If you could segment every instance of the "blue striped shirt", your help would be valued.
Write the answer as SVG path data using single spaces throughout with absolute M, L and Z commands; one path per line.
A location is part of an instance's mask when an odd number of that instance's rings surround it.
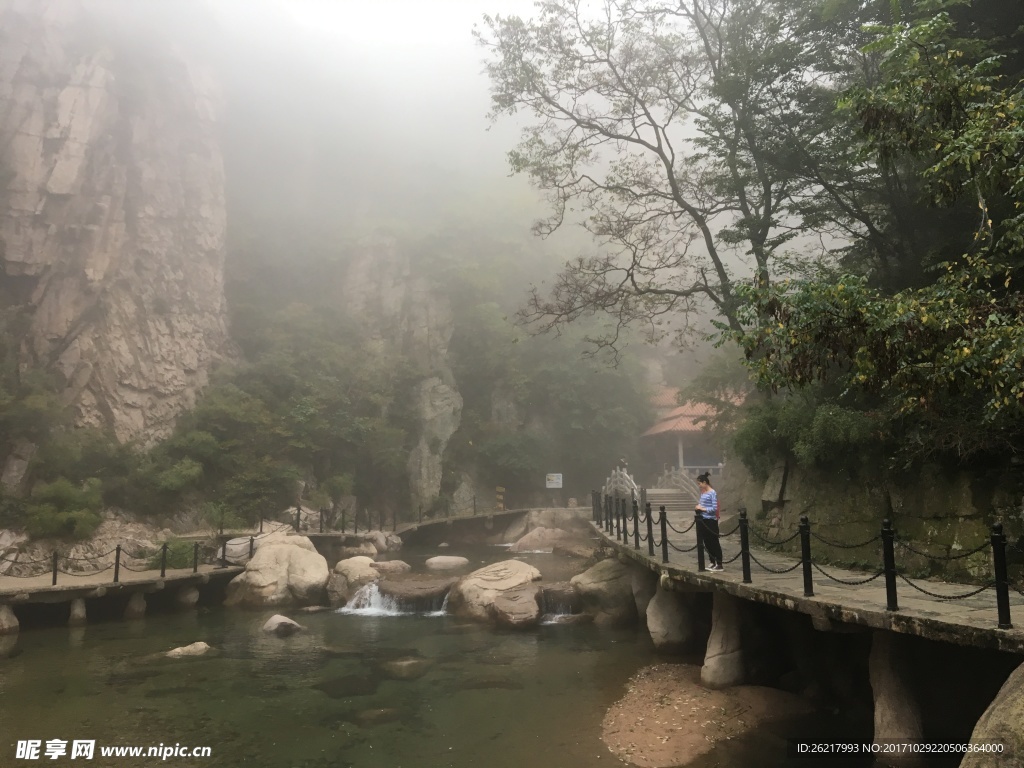
M 705 511 L 701 515 L 706 519 L 716 519 L 718 507 L 717 494 L 714 489 L 710 489 L 700 495 L 699 506 L 703 507 Z

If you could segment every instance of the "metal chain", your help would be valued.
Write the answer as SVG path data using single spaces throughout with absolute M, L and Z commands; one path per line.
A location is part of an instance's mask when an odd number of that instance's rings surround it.
M 816 533 L 812 530 L 810 533 L 811 536 L 821 542 L 831 547 L 843 549 L 851 549 L 863 547 L 881 540 L 881 536 L 877 535 L 866 541 L 854 544 L 844 544 L 827 540 Z
M 772 545 L 779 545 L 787 543 L 795 539 L 799 536 L 799 531 L 795 532 L 793 535 L 785 539 L 773 540 L 761 536 L 754 528 L 749 528 L 750 532 L 757 538 L 766 543 Z
M 954 555 L 947 556 L 933 555 L 920 551 L 899 539 L 894 539 L 895 543 L 915 554 L 930 559 L 948 561 L 966 558 L 983 550 L 990 546 L 990 542 L 984 542 L 973 550 Z
M 738 552 L 737 552 L 733 557 L 727 560 L 724 560 L 722 564 L 728 564 L 733 562 L 739 558 L 742 554 L 742 550 Z
M 738 532 L 740 527 L 738 523 L 735 528 L 727 533 L 719 533 L 719 536 L 723 538 L 731 536 Z
M 666 516 L 666 523 L 667 527 L 678 534 L 682 535 L 688 533 L 695 526 L 696 520 L 690 523 L 688 527 L 682 530 L 677 529 L 668 521 Z
M 865 584 L 870 582 L 876 579 L 884 573 L 884 570 L 879 570 L 873 575 L 867 578 L 855 580 L 847 580 L 838 578 L 828 573 L 817 564 L 812 562 L 811 565 L 823 575 L 827 578 L 840 584 L 854 586 Z
M 916 590 L 926 595 L 936 599 L 948 601 L 953 600 L 958 600 L 968 598 L 976 595 L 994 586 L 995 582 L 990 582 L 971 592 L 959 595 L 949 596 L 931 592 L 917 585 L 912 582 L 902 574 L 896 574 L 905 582 Z
M 681 553 L 685 553 L 694 551 L 697 547 L 696 543 L 692 547 L 686 548 L 682 548 L 678 547 L 669 540 L 668 545 L 674 550 Z
M 771 573 L 780 574 L 789 573 L 802 565 L 802 561 L 797 561 L 792 567 L 784 569 L 774 569 L 763 564 L 750 552 L 750 559 L 763 569 Z

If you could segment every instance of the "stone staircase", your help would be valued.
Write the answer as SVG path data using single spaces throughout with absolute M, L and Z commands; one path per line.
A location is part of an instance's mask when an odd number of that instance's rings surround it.
M 664 504 L 667 513 L 687 514 L 691 516 L 699 498 L 693 492 L 675 488 L 650 488 L 646 490 L 646 499 L 651 505 L 652 510 L 656 511 Z

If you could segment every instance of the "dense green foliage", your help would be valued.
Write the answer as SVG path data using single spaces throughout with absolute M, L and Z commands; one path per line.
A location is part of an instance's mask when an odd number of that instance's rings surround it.
M 863 155 L 881 166 L 913 168 L 925 202 L 953 213 L 952 220 L 963 223 L 949 238 L 949 232 L 934 232 L 931 247 L 937 266 L 922 284 L 894 291 L 871 272 L 845 273 L 747 294 L 747 332 L 732 335 L 746 348 L 756 380 L 772 390 L 816 388 L 823 384 L 833 392 L 832 406 L 859 409 L 876 438 L 869 447 L 891 443 L 905 464 L 932 455 L 988 460 L 1019 450 L 1024 439 L 1024 298 L 1019 289 L 1024 258 L 1024 71 L 1008 69 L 1008 59 L 994 50 L 1000 41 L 966 37 L 952 14 L 942 11 L 881 29 L 870 49 L 882 55 L 879 83 L 849 89 L 840 107 L 863 126 Z M 974 209 L 969 219 L 957 213 Z

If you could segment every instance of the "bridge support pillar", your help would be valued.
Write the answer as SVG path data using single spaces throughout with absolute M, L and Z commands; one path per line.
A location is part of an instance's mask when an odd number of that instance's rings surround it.
M 20 623 L 12 608 L 6 604 L 0 604 L 0 636 L 13 635 L 17 635 L 20 630 Z
M 658 581 L 658 574 L 646 568 L 632 568 L 631 585 L 638 616 L 641 623 L 645 623 L 647 619 L 647 611 L 649 604 L 656 592 Z
M 68 622 L 68 627 L 81 627 L 87 625 L 87 616 L 85 600 L 82 598 L 76 598 L 71 601 Z
M 874 630 L 872 637 L 872 644 L 869 659 L 869 676 L 873 695 L 874 711 L 874 744 L 922 740 L 923 732 L 920 711 L 907 676 L 910 657 L 907 637 L 887 630 Z M 880 753 L 877 757 L 878 763 L 894 766 L 912 766 L 921 764 L 921 755 Z
M 181 587 L 176 593 L 174 599 L 175 606 L 179 609 L 184 610 L 188 610 L 193 608 L 197 605 L 199 597 L 199 592 L 197 587 L 193 585 Z
M 656 593 L 648 605 L 646 611 L 647 626 L 655 648 L 664 651 L 682 651 L 692 640 L 695 633 L 695 626 L 692 607 L 693 596 L 689 594 L 665 589 L 659 581 Z
M 744 657 L 741 638 L 741 620 L 740 599 L 724 592 L 715 592 L 713 597 L 712 626 L 701 674 L 702 683 L 711 688 L 724 688 L 742 684 L 745 679 Z
M 144 618 L 146 609 L 146 601 L 144 593 L 136 591 L 131 594 L 124 612 L 124 619 L 128 620 L 132 620 Z

